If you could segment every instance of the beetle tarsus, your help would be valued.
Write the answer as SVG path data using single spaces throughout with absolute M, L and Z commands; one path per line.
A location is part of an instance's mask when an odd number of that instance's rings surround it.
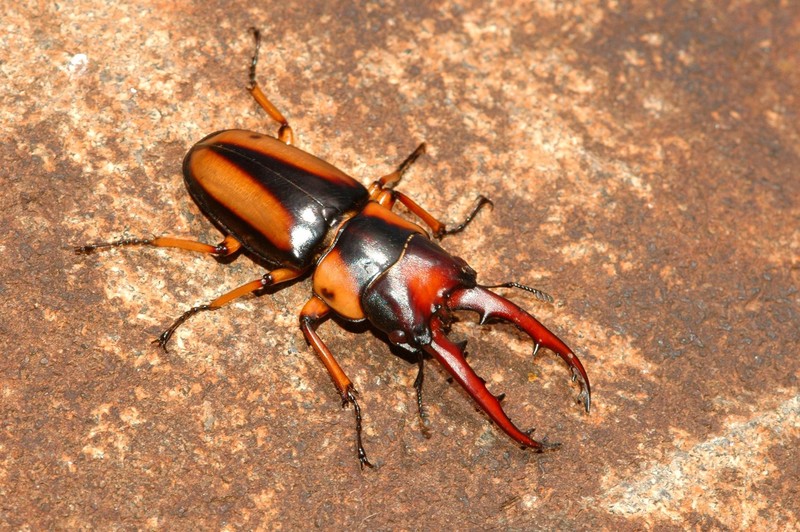
M 260 44 L 260 31 L 251 26 L 250 30 L 253 35 L 255 43 L 254 51 L 249 70 L 249 81 L 247 89 L 256 101 L 272 119 L 279 123 L 278 139 L 284 143 L 290 145 L 294 144 L 293 131 L 287 120 L 280 111 L 266 96 L 261 89 L 256 78 L 256 74 Z
M 458 233 L 464 230 L 472 221 L 478 213 L 485 205 L 489 205 L 493 207 L 493 202 L 483 195 L 479 195 L 476 199 L 474 204 L 470 212 L 462 222 L 456 226 L 448 230 L 445 226 L 435 234 L 435 238 L 440 239 L 446 236 Z
M 395 171 L 382 177 L 375 182 L 373 186 L 380 190 L 392 190 L 401 180 L 404 175 L 410 167 L 426 150 L 426 142 L 421 142 L 414 151 L 402 161 Z
M 416 399 L 418 410 L 418 415 L 420 422 L 420 428 L 425 438 L 430 438 L 431 435 L 428 429 L 429 422 L 427 413 L 423 403 L 422 395 L 422 391 L 424 379 L 424 356 L 422 351 L 417 351 L 418 361 L 417 359 L 418 368 L 418 372 L 413 384 L 416 392 Z
M 355 414 L 356 424 L 357 454 L 362 471 L 365 467 L 374 468 L 374 465 L 369 462 L 362 441 L 362 419 L 361 410 L 356 398 L 356 393 L 354 389 L 349 388 L 343 398 L 343 407 L 350 403 L 353 405 Z
M 89 254 L 102 249 L 126 246 L 148 245 L 152 245 L 153 239 L 128 238 L 107 242 L 93 243 L 74 247 L 73 250 L 76 254 Z
M 548 437 L 544 436 L 540 442 L 543 448 L 543 451 L 555 450 L 561 447 L 563 445 L 559 442 L 552 442 L 548 441 Z M 533 432 L 533 429 L 530 430 Z
M 248 90 L 253 90 L 257 86 L 256 77 L 256 73 L 259 50 L 260 50 L 260 31 L 254 27 L 250 27 L 249 30 L 253 35 L 255 43 L 254 51 L 249 70 L 249 83 Z
M 160 334 L 161 335 L 152 342 L 158 344 L 166 353 L 167 349 L 167 344 L 178 328 L 190 317 L 200 312 L 204 311 L 213 310 L 217 308 L 210 305 L 200 305 L 191 308 L 185 312 L 170 325 L 170 327 Z

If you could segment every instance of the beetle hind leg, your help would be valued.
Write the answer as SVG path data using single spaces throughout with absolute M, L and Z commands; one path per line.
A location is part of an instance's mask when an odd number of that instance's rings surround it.
M 141 238 L 126 238 L 113 241 L 92 243 L 73 247 L 73 251 L 77 254 L 88 254 L 105 249 L 120 247 L 143 246 L 183 249 L 190 251 L 209 254 L 219 257 L 229 257 L 238 251 L 241 247 L 241 243 L 229 234 L 223 241 L 216 245 L 208 244 L 193 240 L 170 237 L 159 237 L 147 239 Z
M 293 131 L 287 120 L 277 107 L 268 99 L 260 87 L 256 79 L 256 71 L 261 40 L 259 30 L 251 26 L 250 30 L 253 35 L 255 42 L 255 47 L 250 66 L 248 90 L 254 99 L 271 118 L 280 124 L 278 132 L 278 139 L 285 143 L 290 145 L 294 143 Z
M 178 328 L 188 319 L 192 316 L 201 312 L 215 310 L 238 298 L 265 288 L 299 277 L 304 272 L 289 268 L 280 268 L 267 273 L 260 278 L 240 286 L 218 297 L 209 303 L 193 307 L 185 312 L 170 325 L 170 327 L 160 334 L 153 342 L 166 351 L 167 344 Z

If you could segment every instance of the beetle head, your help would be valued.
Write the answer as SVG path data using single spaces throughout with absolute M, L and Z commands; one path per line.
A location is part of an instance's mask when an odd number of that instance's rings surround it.
M 462 260 L 449 254 L 435 243 L 421 235 L 410 238 L 401 259 L 369 285 L 362 298 L 362 306 L 371 323 L 386 333 L 392 343 L 413 351 L 423 350 L 437 359 L 497 425 L 518 443 L 540 451 L 555 445 L 538 442 L 514 425 L 503 410 L 498 399 L 488 391 L 483 380 L 475 373 L 464 357 L 463 347 L 449 340 L 445 333 L 452 311 L 471 310 L 479 313 L 481 324 L 491 321 L 509 321 L 534 340 L 534 352 L 543 346 L 558 354 L 572 370 L 573 380 L 578 380 L 582 389 L 580 397 L 588 413 L 590 406 L 590 386 L 588 377 L 580 361 L 568 346 L 532 316 L 510 301 L 477 284 L 475 271 Z

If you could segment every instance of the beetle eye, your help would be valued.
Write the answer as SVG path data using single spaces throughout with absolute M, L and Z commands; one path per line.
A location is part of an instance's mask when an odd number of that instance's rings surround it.
M 391 332 L 388 336 L 391 342 L 395 344 L 403 344 L 407 343 L 406 340 L 406 333 L 401 330 L 396 330 Z

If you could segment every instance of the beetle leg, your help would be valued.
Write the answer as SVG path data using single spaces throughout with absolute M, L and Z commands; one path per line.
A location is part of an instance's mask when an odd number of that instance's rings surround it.
M 253 54 L 249 71 L 249 81 L 248 90 L 256 101 L 272 119 L 280 124 L 278 132 L 278 139 L 285 143 L 290 145 L 294 143 L 293 135 L 293 131 L 284 115 L 279 111 L 275 105 L 270 102 L 258 84 L 256 77 L 256 70 L 258 57 L 260 46 L 260 31 L 252 26 L 250 30 L 253 34 L 255 42 L 255 49 Z
M 451 293 L 447 300 L 447 307 L 452 310 L 471 310 L 480 313 L 481 317 L 480 323 L 484 323 L 490 319 L 498 319 L 511 322 L 532 338 L 535 344 L 534 353 L 542 346 L 546 347 L 558 355 L 565 361 L 572 371 L 572 381 L 578 380 L 582 390 L 579 396 L 588 414 L 591 404 L 591 389 L 587 373 L 579 359 L 567 345 L 532 316 L 510 301 L 480 286 L 472 288 L 458 288 Z
M 325 366 L 341 396 L 344 407 L 349 403 L 353 404 L 356 421 L 357 451 L 358 458 L 362 468 L 374 466 L 368 461 L 362 442 L 362 421 L 361 410 L 356 399 L 357 394 L 352 383 L 325 344 L 317 334 L 316 328 L 319 324 L 330 316 L 331 310 L 329 306 L 314 295 L 306 304 L 300 314 L 301 329 L 307 341 Z
M 446 224 L 436 218 L 407 195 L 394 189 L 410 166 L 425 150 L 425 143 L 421 143 L 398 167 L 395 171 L 382 177 L 373 183 L 369 189 L 370 199 L 389 209 L 393 207 L 396 201 L 400 201 L 407 209 L 421 219 L 431 230 L 435 238 L 441 238 L 446 235 L 457 233 L 465 229 L 485 204 L 494 205 L 489 199 L 482 195 L 478 196 L 470 212 L 462 223 L 451 229 L 447 229 Z
M 181 325 L 190 317 L 200 312 L 206 311 L 215 310 L 236 299 L 243 296 L 254 292 L 298 277 L 304 273 L 303 271 L 287 268 L 280 268 L 267 273 L 260 278 L 240 286 L 218 297 L 209 303 L 193 307 L 185 312 L 173 322 L 171 326 L 152 342 L 157 344 L 166 351 L 166 345 L 177 329 Z
M 423 405 L 422 392 L 424 377 L 424 355 L 422 351 L 417 351 L 417 356 L 418 372 L 413 385 L 416 392 L 416 397 L 421 428 L 426 437 L 430 437 L 427 431 L 427 414 Z
M 494 205 L 489 199 L 482 195 L 478 196 L 470 212 L 465 219 L 465 220 L 452 229 L 447 229 L 446 224 L 439 220 L 408 196 L 396 190 L 387 189 L 376 191 L 372 196 L 374 201 L 389 209 L 393 207 L 396 201 L 400 201 L 407 209 L 421 219 L 431 230 L 435 238 L 439 239 L 444 236 L 460 232 L 466 228 L 485 204 Z
M 437 219 L 413 200 L 409 197 L 401 192 L 392 190 L 390 193 L 411 212 L 421 219 L 432 230 L 434 238 L 441 239 L 443 236 L 457 233 L 463 231 L 474 218 L 483 206 L 488 204 L 494 205 L 489 199 L 482 195 L 478 196 L 470 212 L 462 223 L 451 229 L 447 229 L 446 224 Z
M 380 178 L 370 188 L 370 195 L 373 200 L 377 194 L 385 189 L 391 189 L 398 184 L 407 170 L 426 150 L 426 145 L 423 141 L 398 167 L 395 171 Z
M 107 248 L 127 246 L 136 246 L 143 245 L 157 247 L 177 248 L 197 252 L 210 254 L 220 257 L 227 257 L 237 252 L 241 247 L 241 243 L 232 236 L 228 234 L 223 241 L 216 245 L 212 245 L 197 241 L 170 237 L 161 237 L 150 239 L 142 239 L 136 238 L 122 239 L 114 241 L 89 244 L 73 248 L 76 254 L 88 254 L 101 249 Z
M 524 446 L 532 448 L 540 452 L 560 445 L 553 443 L 538 442 L 530 438 L 529 432 L 522 431 L 508 418 L 499 401 L 486 387 L 484 382 L 467 363 L 459 346 L 449 340 L 444 333 L 440 317 L 434 317 L 431 321 L 432 342 L 423 348 L 437 359 L 454 378 L 470 395 L 484 412 L 507 434 L 513 439 Z

